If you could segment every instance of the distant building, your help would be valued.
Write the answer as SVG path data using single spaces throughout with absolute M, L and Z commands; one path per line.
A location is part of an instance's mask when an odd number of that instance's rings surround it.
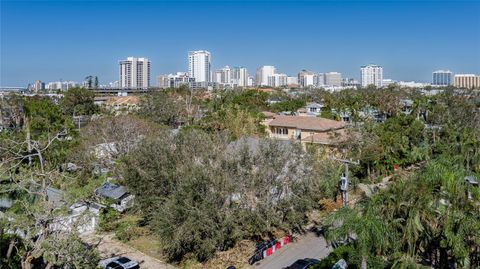
M 256 85 L 259 86 L 269 86 L 268 81 L 268 79 L 269 77 L 274 75 L 275 73 L 275 67 L 273 66 L 263 66 L 259 68 L 258 68 L 256 72 Z
M 70 81 L 58 81 L 54 82 L 50 82 L 46 85 L 46 89 L 51 90 L 67 90 L 71 88 L 78 87 L 80 87 L 80 85 L 78 82 Z
M 273 75 L 268 77 L 268 86 L 275 87 L 280 87 L 285 86 L 288 84 L 287 81 L 287 75 L 285 74 L 273 74 Z
M 356 87 L 354 88 L 360 87 L 360 83 L 356 80 L 352 78 L 346 78 L 342 79 L 342 86 L 345 87 Z
M 228 65 L 223 68 L 215 71 L 213 79 L 213 82 L 215 82 L 221 85 L 224 85 L 233 86 L 232 83 L 232 74 L 231 69 Z
M 366 87 L 370 85 L 373 85 L 377 87 L 382 87 L 383 73 L 383 68 L 380 66 L 371 64 L 371 65 L 362 66 L 361 69 L 361 85 L 362 87 Z
M 323 73 L 317 73 L 316 75 L 315 73 L 314 80 L 314 86 L 317 87 L 322 87 L 326 85 L 325 78 L 325 74 Z
M 480 75 L 468 74 L 456 74 L 454 77 L 454 86 L 458 88 L 465 88 L 469 89 L 476 88 L 480 88 Z
M 453 75 L 451 71 L 447 70 L 436 70 L 438 71 L 434 71 L 432 77 L 432 85 L 435 86 L 448 86 L 453 84 L 453 78 L 452 80 Z
M 33 85 L 33 90 L 36 92 L 40 91 L 45 89 L 45 83 L 41 82 L 43 81 L 38 80 L 37 79 Z
M 341 73 L 335 72 L 329 72 L 324 74 L 325 78 L 325 85 L 334 86 L 341 86 L 342 84 L 342 80 Z
M 324 106 L 325 105 L 318 103 L 314 102 L 310 102 L 306 104 L 305 111 L 307 116 L 317 116 L 321 115 L 322 110 Z
M 382 86 L 388 86 L 396 83 L 394 80 L 390 79 L 382 79 Z
M 188 54 L 188 65 L 189 67 L 188 72 L 190 77 L 195 79 L 195 82 L 199 83 L 206 82 L 210 82 L 212 81 L 210 77 L 211 75 L 211 55 L 209 51 L 203 50 L 197 51 L 190 51 Z
M 129 57 L 125 60 L 119 61 L 119 83 L 120 88 L 137 89 L 147 89 L 150 85 L 150 61 L 146 58 L 141 58 Z
M 287 79 L 287 85 L 298 85 L 298 77 L 290 76 L 288 76 Z
M 194 78 L 190 78 L 187 72 L 178 72 L 175 74 L 161 75 L 157 76 L 157 87 L 162 89 L 171 88 L 178 88 L 183 85 L 187 85 L 188 86 L 190 82 L 194 82 Z
M 423 88 L 429 85 L 428 83 L 423 83 L 412 81 L 400 81 L 395 83 L 397 84 L 397 85 L 403 88 L 403 87 L 412 88 Z
M 249 76 L 247 80 L 247 86 L 249 87 L 253 87 L 255 84 L 255 79 L 253 77 Z
M 248 73 L 246 68 L 244 67 L 233 67 L 231 70 L 231 82 L 235 85 L 239 86 L 240 87 L 247 87 L 248 85 Z
M 316 74 L 314 72 L 306 70 L 303 70 L 298 73 L 298 82 L 301 87 L 311 87 L 315 86 L 315 78 Z

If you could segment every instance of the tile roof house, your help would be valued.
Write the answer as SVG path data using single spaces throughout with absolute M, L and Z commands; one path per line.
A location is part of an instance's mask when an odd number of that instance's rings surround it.
M 268 119 L 268 118 L 263 122 L 266 127 L 268 135 L 272 138 L 286 140 L 295 140 L 299 141 L 303 144 L 308 144 L 308 143 L 328 145 L 334 146 L 346 141 L 347 134 L 345 129 L 346 123 L 328 119 L 317 117 L 294 116 L 276 115 Z

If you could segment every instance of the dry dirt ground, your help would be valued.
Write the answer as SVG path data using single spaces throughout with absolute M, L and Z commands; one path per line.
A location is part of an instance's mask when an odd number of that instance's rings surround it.
M 125 244 L 114 238 L 114 234 L 104 234 L 100 235 L 90 235 L 84 240 L 91 244 L 98 244 L 98 249 L 100 253 L 102 259 L 107 258 L 114 256 L 125 256 L 140 263 L 140 267 L 143 269 L 170 269 L 177 268 L 173 266 L 153 257 L 147 255 Z

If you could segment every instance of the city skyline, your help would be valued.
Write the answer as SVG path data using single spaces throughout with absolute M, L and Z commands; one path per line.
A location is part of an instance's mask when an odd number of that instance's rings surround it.
M 343 5 L 337 5 L 332 1 L 303 1 L 299 2 L 249 1 L 245 3 L 233 1 L 223 2 L 147 1 L 136 3 L 130 1 L 112 2 L 74 1 L 2 1 L 1 12 L 1 49 L 0 86 L 24 86 L 39 79 L 43 81 L 71 80 L 82 81 L 86 75 L 97 75 L 102 84 L 118 80 L 118 60 L 131 56 L 149 58 L 152 63 L 151 77 L 182 71 L 188 73 L 188 66 L 185 60 L 188 51 L 207 50 L 212 53 L 211 70 L 216 70 L 226 66 L 245 66 L 252 76 L 256 69 L 265 65 L 273 65 L 282 73 L 293 76 L 303 69 L 323 73 L 333 71 L 340 72 L 345 77 L 360 79 L 359 67 L 373 63 L 380 65 L 385 69 L 384 77 L 397 80 L 430 82 L 433 70 L 448 69 L 455 73 L 480 73 L 480 19 L 477 15 L 480 11 L 480 3 L 476 1 L 407 2 L 395 1 L 341 1 Z M 118 21 L 117 16 L 128 12 L 132 18 Z M 368 30 L 374 24 L 375 31 Z

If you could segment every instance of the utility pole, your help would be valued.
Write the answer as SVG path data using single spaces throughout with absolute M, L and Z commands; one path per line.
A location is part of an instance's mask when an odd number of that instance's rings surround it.
M 349 166 L 350 164 L 355 165 L 359 165 L 359 162 L 350 160 L 333 158 L 332 159 L 343 163 L 345 167 L 345 171 L 343 175 L 340 178 L 339 186 L 341 193 L 344 206 L 344 207 L 348 207 L 349 200 L 348 199 L 348 195 L 349 175 Z

